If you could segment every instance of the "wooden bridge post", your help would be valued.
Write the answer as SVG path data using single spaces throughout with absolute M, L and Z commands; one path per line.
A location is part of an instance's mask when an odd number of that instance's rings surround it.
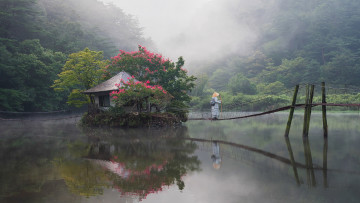
M 311 85 L 311 91 L 308 84 L 306 87 L 306 99 L 305 103 L 304 118 L 303 135 L 304 137 L 308 137 L 310 122 L 311 112 L 312 104 L 314 93 L 314 85 Z
M 310 125 L 310 120 L 312 109 L 313 98 L 314 94 L 314 90 L 315 86 L 313 85 L 311 85 L 310 92 L 309 102 L 308 111 L 308 115 L 307 122 L 306 126 L 307 124 L 306 131 L 306 136 L 308 136 Z
M 288 137 L 291 125 L 294 112 L 295 108 L 296 100 L 299 88 L 299 85 L 296 85 L 295 88 L 293 97 L 289 115 L 286 129 L 285 133 L 285 137 Z
M 326 111 L 326 106 L 324 105 L 322 105 L 322 114 L 323 124 L 324 138 L 327 138 L 328 134 L 327 118 Z M 325 104 L 326 102 L 325 84 L 325 82 L 320 83 L 322 84 L 322 103 Z
M 303 131 L 303 136 L 306 137 L 307 137 L 306 133 L 307 121 L 308 115 L 308 111 L 309 95 L 309 85 L 306 85 L 305 94 L 306 94 L 305 97 L 305 103 L 304 116 Z

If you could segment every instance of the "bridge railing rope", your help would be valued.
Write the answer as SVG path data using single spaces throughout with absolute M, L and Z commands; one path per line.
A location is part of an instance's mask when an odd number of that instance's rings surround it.
M 234 117 L 230 115 L 235 113 L 236 117 L 239 115 L 249 114 L 248 112 L 268 111 L 286 106 L 286 105 L 291 103 L 293 88 L 278 92 L 274 94 L 254 95 L 234 95 L 226 97 L 228 95 L 223 95 L 222 112 L 227 112 L 222 114 L 222 118 L 227 118 Z M 351 87 L 345 88 L 326 87 L 326 91 L 329 96 L 328 99 L 328 103 L 348 103 L 344 101 L 340 102 L 338 100 L 338 98 L 347 98 L 347 95 L 343 97 L 339 95 L 344 93 L 353 95 L 355 98 L 360 92 L 360 88 Z M 189 118 L 194 119 L 206 118 L 210 117 L 210 107 L 208 108 L 201 106 L 193 106 L 188 109 L 191 113 Z M 321 85 L 309 83 L 300 83 L 299 87 L 297 99 L 299 101 L 305 99 L 306 85 L 314 85 L 314 92 L 321 92 Z M 357 107 L 349 105 L 349 106 L 343 106 L 331 106 L 331 109 L 337 109 L 341 108 L 345 110 L 346 107 L 350 108 L 352 110 L 357 110 Z M 313 98 L 315 103 L 321 103 L 321 94 Z M 176 110 L 184 110 L 180 108 Z
M 272 108 L 266 108 L 267 110 L 259 112 L 236 112 L 224 114 L 221 115 L 226 115 L 216 120 L 220 121 L 223 120 L 228 120 L 241 119 L 265 115 L 287 110 L 292 109 L 292 111 L 296 108 L 305 108 L 304 117 L 304 130 L 303 135 L 307 137 L 309 128 L 311 111 L 313 107 L 322 106 L 324 129 L 324 135 L 326 138 L 327 134 L 326 107 L 343 107 L 360 108 L 360 101 L 357 103 L 347 103 L 349 102 L 339 103 L 333 102 L 330 100 L 326 102 L 326 96 L 325 91 L 331 89 L 337 89 L 333 87 L 325 87 L 325 82 L 320 85 L 316 84 L 310 84 L 306 83 L 304 84 L 299 84 L 296 93 L 293 97 L 293 102 L 291 105 Z M 253 103 L 263 101 L 272 96 L 270 95 L 264 95 L 264 96 L 255 100 L 248 101 L 244 102 L 234 103 L 230 105 L 223 107 L 224 111 L 228 110 L 232 111 L 234 110 L 233 106 L 239 106 L 252 105 Z M 188 120 L 211 120 L 211 113 L 210 112 L 206 113 L 191 113 Z M 298 92 L 305 92 L 305 103 L 296 103 L 296 99 L 304 99 L 299 96 Z M 352 94 L 359 95 L 360 89 L 350 87 L 346 89 L 348 91 L 352 90 Z M 319 96 L 314 99 L 314 90 L 320 89 L 322 93 L 320 97 Z M 288 125 L 285 136 L 287 136 L 291 126 L 292 114 L 289 118 Z M 278 95 L 284 94 L 288 94 L 292 92 L 292 90 L 285 90 L 278 93 Z M 345 90 L 344 88 L 336 88 L 338 89 Z M 291 101 L 286 101 L 289 103 Z

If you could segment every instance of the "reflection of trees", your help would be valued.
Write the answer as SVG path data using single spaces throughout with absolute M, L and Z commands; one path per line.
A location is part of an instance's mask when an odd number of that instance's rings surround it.
M 22 193 L 26 193 L 39 192 L 47 181 L 56 179 L 57 175 L 52 166 L 52 160 L 54 156 L 59 153 L 59 146 L 62 142 L 62 140 L 53 140 L 45 138 L 39 139 L 29 136 L 21 136 L 13 135 L 10 137 L 2 137 L 0 144 L 0 161 L 1 165 L 0 170 L 0 197 L 10 197 Z
M 68 145 L 69 151 L 75 155 L 71 157 L 79 155 L 83 157 L 81 161 L 65 159 L 56 162 L 63 177 L 69 188 L 73 193 L 85 196 L 97 195 L 102 193 L 104 187 L 112 187 L 117 189 L 123 195 L 136 195 L 141 200 L 151 193 L 162 191 L 164 187 L 176 184 L 181 191 L 186 186 L 182 179 L 183 176 L 192 171 L 199 170 L 200 161 L 196 157 L 191 155 L 196 150 L 196 144 L 182 139 L 176 136 L 172 137 L 165 132 L 161 134 L 157 131 L 158 136 L 141 136 L 129 134 L 117 138 L 111 137 L 102 138 L 90 136 L 91 143 L 86 146 L 75 142 Z M 179 129 L 182 131 L 181 135 L 186 135 L 186 129 Z M 145 135 L 150 132 L 143 131 Z
M 103 169 L 100 167 L 91 163 L 90 161 L 86 160 L 78 161 L 80 160 L 58 160 L 54 163 L 59 169 L 60 173 L 62 177 L 65 181 L 68 188 L 72 193 L 87 197 L 102 194 L 103 192 L 103 187 L 108 186 L 107 181 L 106 175 Z
M 188 136 L 187 128 L 152 130 L 131 129 L 127 130 L 117 129 L 99 130 L 89 129 L 86 137 L 69 137 L 63 133 L 62 128 L 49 128 L 47 132 L 53 136 L 42 136 L 44 132 L 26 134 L 28 129 L 24 128 L 18 134 L 0 138 L 0 198 L 21 197 L 24 193 L 31 194 L 32 198 L 36 198 L 44 192 L 49 192 L 43 186 L 49 183 L 63 186 L 64 181 L 68 190 L 75 194 L 87 197 L 102 194 L 105 187 L 115 187 L 123 194 L 137 194 L 141 199 L 151 192 L 160 191 L 166 186 L 177 185 L 180 190 L 185 187 L 182 177 L 189 172 L 199 169 L 199 161 L 196 156 L 190 155 L 196 150 L 196 145 L 184 140 L 178 139 Z M 110 164 L 121 166 L 128 171 L 128 177 L 121 176 L 105 166 Z

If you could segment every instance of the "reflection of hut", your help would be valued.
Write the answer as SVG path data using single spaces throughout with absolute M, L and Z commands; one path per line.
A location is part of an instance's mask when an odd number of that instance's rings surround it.
M 95 105 L 101 108 L 107 108 L 105 107 L 115 106 L 115 104 L 110 98 L 110 93 L 119 89 L 116 85 L 116 84 L 120 84 L 119 88 L 122 85 L 120 81 L 123 80 L 124 82 L 128 82 L 131 77 L 128 73 L 124 72 L 121 72 L 116 75 L 108 80 L 100 84 L 85 91 L 84 90 L 84 94 L 87 94 L 91 96 L 94 100 Z
M 166 187 L 176 184 L 180 191 L 184 189 L 185 185 L 182 179 L 185 174 L 189 171 L 199 170 L 199 160 L 195 157 L 189 155 L 194 153 L 197 144 L 191 142 L 187 142 L 182 139 L 178 139 L 178 137 L 163 139 L 164 131 L 153 131 L 152 129 L 151 133 L 156 132 L 158 137 L 152 137 L 146 136 L 142 138 L 139 137 L 135 138 L 131 137 L 131 131 L 126 131 L 128 136 L 122 136 L 110 142 L 97 140 L 91 145 L 87 155 L 83 157 L 94 165 L 106 170 L 105 174 L 108 182 L 112 187 L 117 189 L 123 195 L 129 195 L 138 197 L 140 201 L 145 198 L 150 194 L 160 192 Z M 132 136 L 138 136 L 138 131 L 133 131 L 135 134 Z M 172 129 L 172 135 L 177 134 Z

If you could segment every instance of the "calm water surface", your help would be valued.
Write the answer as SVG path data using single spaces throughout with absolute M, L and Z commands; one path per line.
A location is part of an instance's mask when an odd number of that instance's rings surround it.
M 324 141 L 323 136 L 321 115 L 313 112 L 309 139 L 302 139 L 302 114 L 295 115 L 288 140 L 283 137 L 288 113 L 231 121 L 190 121 L 181 127 L 174 129 L 129 129 L 83 128 L 76 125 L 77 119 L 30 121 L 0 121 L 0 202 L 153 202 L 330 202 L 360 202 L 360 114 L 328 114 L 329 138 Z

